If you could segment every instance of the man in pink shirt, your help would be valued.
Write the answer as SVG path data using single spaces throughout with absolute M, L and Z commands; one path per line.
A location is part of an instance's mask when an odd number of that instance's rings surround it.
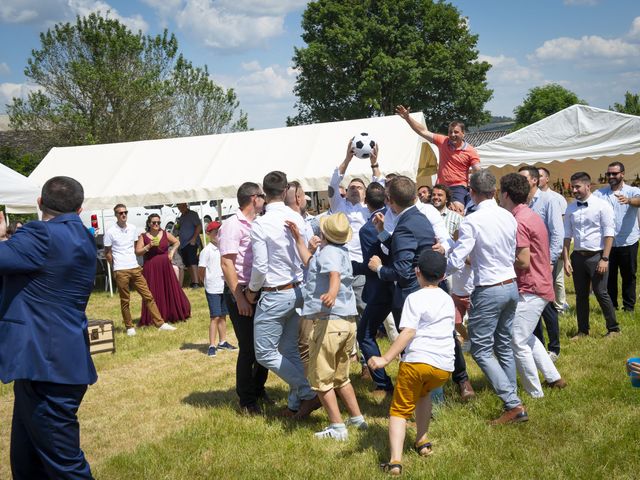
M 567 384 L 562 378 L 542 343 L 533 333 L 546 303 L 554 301 L 553 279 L 550 258 L 549 240 L 547 230 L 541 217 L 526 205 L 530 187 L 526 178 L 516 173 L 504 175 L 500 180 L 501 190 L 501 206 L 512 213 L 517 222 L 515 271 L 519 297 L 513 324 L 512 343 L 517 370 L 520 375 L 523 388 L 534 398 L 540 398 L 544 396 L 537 370 L 542 372 L 548 386 L 554 388 L 564 388 Z
M 239 187 L 237 194 L 239 209 L 236 214 L 225 220 L 220 228 L 218 236 L 221 264 L 226 284 L 225 293 L 225 300 L 238 342 L 239 350 L 236 368 L 236 390 L 242 412 L 250 414 L 260 414 L 262 410 L 258 401 L 269 401 L 264 388 L 269 371 L 257 362 L 255 354 L 253 329 L 254 317 L 254 307 L 247 300 L 244 292 L 250 280 L 253 261 L 250 235 L 253 221 L 263 209 L 266 197 L 257 183 L 247 182 Z
M 468 188 L 469 170 L 476 171 L 480 170 L 480 160 L 477 151 L 470 145 L 464 141 L 465 131 L 465 124 L 459 121 L 454 121 L 449 124 L 448 131 L 448 136 L 433 133 L 425 126 L 410 117 L 410 109 L 398 104 L 395 112 L 402 117 L 416 133 L 438 147 L 439 154 L 437 182 L 450 188 L 451 196 L 451 209 L 464 215 L 464 209 L 471 200 Z

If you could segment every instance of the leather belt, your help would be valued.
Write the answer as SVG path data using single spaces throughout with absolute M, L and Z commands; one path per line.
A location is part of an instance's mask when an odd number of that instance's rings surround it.
M 293 282 L 281 286 L 273 287 L 262 287 L 262 291 L 268 291 L 266 292 L 277 291 L 288 290 L 297 287 L 302 283 L 300 282 Z
M 481 285 L 480 287 L 486 288 L 489 287 L 502 286 L 510 284 L 515 282 L 515 279 L 513 278 L 507 280 L 490 285 Z
M 580 250 L 575 252 L 581 255 L 581 256 L 589 258 L 599 254 L 602 254 L 603 251 L 602 250 L 594 251 L 590 251 Z

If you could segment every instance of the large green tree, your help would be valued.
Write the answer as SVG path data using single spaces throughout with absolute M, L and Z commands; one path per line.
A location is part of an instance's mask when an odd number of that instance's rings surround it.
M 233 89 L 225 91 L 210 80 L 206 68 L 195 67 L 178 54 L 178 42 L 174 35 L 164 31 L 161 35 L 145 36 L 140 32 L 135 34 L 117 20 L 93 13 L 86 17 L 78 17 L 75 23 L 58 24 L 40 35 L 41 45 L 39 50 L 33 50 L 24 74 L 42 88 L 25 99 L 14 99 L 8 107 L 11 126 L 19 130 L 29 130 L 38 132 L 48 139 L 50 145 L 69 145 L 116 142 L 160 138 L 178 134 L 184 135 L 208 133 L 217 133 L 225 129 L 246 128 L 246 115 L 240 112 L 238 121 L 232 121 L 238 104 Z M 209 123 L 209 129 L 201 125 L 203 116 Z
M 559 111 L 576 104 L 588 104 L 583 100 L 579 99 L 575 93 L 557 84 L 548 84 L 548 85 L 537 87 L 530 89 L 528 94 L 521 105 L 514 109 L 516 125 L 514 126 L 514 130 L 519 129 L 543 119 Z
M 633 94 L 628 91 L 625 94 L 625 100 L 624 104 L 616 103 L 610 109 L 617 111 L 617 112 L 640 116 L 640 94 Z
M 490 118 L 484 107 L 493 92 L 487 88 L 486 74 L 490 67 L 489 63 L 478 61 L 477 36 L 470 33 L 466 20 L 453 5 L 439 1 L 423 0 L 321 0 L 308 4 L 302 19 L 303 37 L 307 47 L 295 49 L 293 61 L 299 72 L 294 90 L 297 97 L 297 116 L 288 119 L 288 124 L 296 124 L 331 121 L 392 114 L 396 104 L 409 105 L 415 111 L 423 109 L 429 128 L 444 130 L 451 119 L 461 119 L 471 125 L 484 123 Z

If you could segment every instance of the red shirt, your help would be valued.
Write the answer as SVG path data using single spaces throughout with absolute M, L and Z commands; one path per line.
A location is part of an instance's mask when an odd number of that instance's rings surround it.
M 439 152 L 438 175 L 438 182 L 448 186 L 462 185 L 467 187 L 468 183 L 469 169 L 473 166 L 480 163 L 479 155 L 475 149 L 467 143 L 463 142 L 460 148 L 456 148 L 449 140 L 448 136 L 434 134 L 433 138 L 433 142 L 438 148 Z
M 524 204 L 520 204 L 515 207 L 512 212 L 518 224 L 516 236 L 516 248 L 530 248 L 530 264 L 529 269 L 523 270 L 516 268 L 516 278 L 519 292 L 534 294 L 552 302 L 555 298 L 550 258 L 550 250 L 547 230 L 541 217 Z

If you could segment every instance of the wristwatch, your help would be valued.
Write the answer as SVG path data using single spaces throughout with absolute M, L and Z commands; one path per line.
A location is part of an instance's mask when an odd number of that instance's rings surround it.
M 609 261 L 609 257 L 603 256 L 602 255 L 601 260 L 603 260 L 607 262 Z
M 379 166 L 379 164 L 377 163 L 373 164 L 371 166 L 372 169 L 380 167 Z

